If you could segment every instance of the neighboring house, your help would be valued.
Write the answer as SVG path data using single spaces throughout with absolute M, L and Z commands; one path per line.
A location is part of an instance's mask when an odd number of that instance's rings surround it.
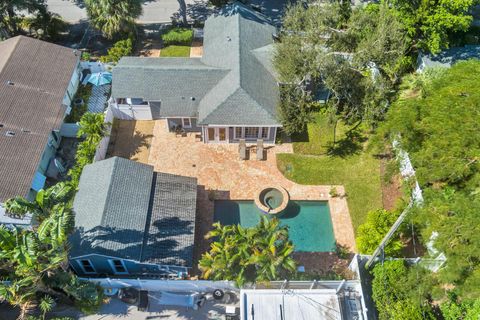
M 423 72 L 427 68 L 441 67 L 448 68 L 457 62 L 465 60 L 474 59 L 480 59 L 480 46 L 476 45 L 467 45 L 463 47 L 456 47 L 445 50 L 436 55 L 430 54 L 426 54 L 420 53 L 417 60 L 417 72 Z
M 152 166 L 117 157 L 113 157 L 86 166 L 83 171 L 73 205 L 75 216 L 75 230 L 70 239 L 70 264 L 78 275 L 88 277 L 103 277 L 107 275 L 137 277 L 159 277 L 188 272 L 188 268 L 192 266 L 195 225 L 197 189 L 196 178 L 154 172 Z
M 204 142 L 212 143 L 225 142 L 237 142 L 242 138 L 252 142 L 262 138 L 266 143 L 274 143 L 277 130 L 281 126 L 277 112 L 279 100 L 279 88 L 272 62 L 274 46 L 273 35 L 277 30 L 264 15 L 240 3 L 234 3 L 223 8 L 220 14 L 212 16 L 205 21 L 204 33 L 203 56 L 199 58 L 157 58 L 123 57 L 113 71 L 112 94 L 111 105 L 117 118 L 141 120 L 167 118 L 170 131 L 180 127 L 185 130 L 201 132 Z
M 55 154 L 60 142 L 59 130 L 65 116 L 69 112 L 71 101 L 78 87 L 80 72 L 79 68 L 80 54 L 71 49 L 24 36 L 18 36 L 4 41 L 0 43 L 0 204 L 11 197 L 22 196 L 32 199 L 38 190 L 42 189 L 46 179 L 45 174 L 51 161 Z M 16 223 L 5 215 L 3 210 L 0 206 L 0 223 Z

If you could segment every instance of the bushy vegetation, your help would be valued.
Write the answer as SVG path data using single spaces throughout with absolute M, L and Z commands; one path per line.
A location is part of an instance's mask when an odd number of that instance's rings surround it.
M 374 277 L 372 283 L 372 296 L 376 305 L 380 320 L 403 320 L 407 319 L 411 320 L 434 319 L 433 313 L 430 305 L 428 301 L 428 294 L 430 283 L 418 282 L 428 272 L 420 267 L 407 267 L 403 260 L 395 260 L 393 261 L 386 261 L 381 264 L 377 264 L 372 271 Z
M 202 277 L 206 279 L 219 280 L 233 280 L 240 287 L 246 283 L 265 282 L 273 280 L 280 280 L 296 271 L 295 263 L 291 255 L 294 249 L 293 245 L 288 237 L 288 229 L 279 225 L 279 221 L 263 216 L 259 224 L 251 228 L 244 228 L 239 225 L 222 226 L 219 222 L 214 224 L 214 229 L 206 235 L 206 239 L 213 239 L 209 252 L 204 254 L 199 262 L 199 267 L 202 272 Z
M 20 319 L 26 318 L 37 301 L 44 315 L 52 308 L 53 295 L 64 301 L 70 301 L 85 313 L 95 312 L 103 302 L 103 289 L 88 281 L 81 281 L 69 270 L 68 257 L 68 236 L 73 232 L 74 224 L 74 216 L 72 210 L 73 197 L 78 186 L 79 177 L 85 165 L 92 162 L 96 148 L 101 139 L 105 135 L 107 126 L 104 122 L 103 115 L 86 113 L 80 120 L 79 138 L 85 139 L 79 145 L 76 157 L 76 165 L 69 171 L 70 180 L 66 182 L 60 182 L 45 190 L 40 190 L 32 202 L 20 196 L 7 200 L 5 206 L 7 213 L 18 218 L 22 217 L 27 213 L 32 214 L 32 229 L 20 228 L 10 229 L 0 225 L 0 276 L 11 282 L 0 282 L 0 297 L 14 306 L 19 306 L 21 310 Z
M 457 297 L 449 302 L 449 306 L 440 308 L 453 312 L 455 308 L 459 310 L 466 306 L 472 306 L 480 297 L 479 285 L 480 281 L 480 236 L 477 230 L 477 225 L 480 218 L 480 200 L 478 190 L 480 178 L 480 167 L 477 156 L 480 152 L 480 115 L 478 108 L 480 101 L 480 94 L 477 89 L 480 69 L 480 62 L 472 60 L 459 63 L 446 71 L 430 73 L 430 78 L 419 81 L 409 81 L 408 89 L 390 109 L 386 120 L 379 129 L 380 136 L 386 140 L 400 139 L 402 145 L 410 154 L 420 184 L 424 192 L 425 203 L 422 208 L 418 208 L 412 218 L 419 228 L 424 241 L 433 241 L 434 248 L 445 255 L 447 259 L 444 266 L 436 273 L 431 273 L 422 278 L 420 282 L 435 280 L 435 284 L 429 293 L 434 300 L 443 301 L 452 296 Z
M 75 123 L 79 121 L 83 115 L 87 112 L 88 108 L 88 102 L 90 98 L 92 90 L 92 85 L 89 84 L 85 85 L 80 84 L 76 93 L 72 101 L 71 110 L 70 114 L 66 116 L 64 122 L 67 123 Z M 81 105 L 75 105 L 75 101 L 80 98 L 84 103 Z
M 399 212 L 392 212 L 382 209 L 368 212 L 366 222 L 359 226 L 356 239 L 358 252 L 365 254 L 372 254 L 381 242 L 399 216 Z M 389 256 L 395 256 L 403 248 L 403 244 L 400 239 L 391 240 L 384 249 L 385 254 Z
M 109 49 L 108 50 L 107 55 L 103 56 L 100 57 L 100 61 L 106 63 L 112 63 L 116 64 L 122 57 L 132 55 L 133 45 L 132 41 L 129 37 L 128 39 L 122 40 L 119 41 L 114 44 L 114 46 Z
M 193 37 L 193 30 L 188 28 L 176 27 L 170 29 L 165 33 L 161 35 L 164 46 L 175 45 L 190 45 L 192 41 Z

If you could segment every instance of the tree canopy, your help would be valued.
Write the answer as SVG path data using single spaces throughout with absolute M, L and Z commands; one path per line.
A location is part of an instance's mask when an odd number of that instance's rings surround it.
M 86 10 L 92 26 L 102 31 L 102 32 L 107 38 L 111 39 L 122 36 L 134 37 L 132 33 L 135 31 L 135 19 L 141 15 L 142 11 L 142 2 L 139 0 L 85 0 Z
M 435 274 L 430 275 L 439 282 L 432 292 L 433 299 L 441 299 L 452 293 L 456 295 L 460 303 L 467 303 L 480 298 L 480 236 L 477 230 L 480 217 L 480 167 L 479 163 L 480 145 L 480 94 L 478 90 L 480 60 L 471 60 L 458 63 L 448 70 L 430 73 L 431 79 L 414 82 L 413 89 L 406 91 L 390 109 L 385 122 L 380 128 L 380 135 L 391 139 L 399 138 L 404 149 L 408 151 L 416 171 L 418 180 L 424 192 L 425 204 L 412 217 L 419 227 L 424 242 L 432 240 L 435 249 L 445 254 L 447 259 L 444 266 Z
M 209 252 L 205 253 L 199 262 L 199 267 L 205 279 L 222 280 L 234 280 L 238 286 L 248 283 L 276 280 L 281 279 L 296 270 L 295 262 L 291 256 L 294 248 L 288 237 L 288 228 L 279 226 L 279 221 L 262 216 L 261 222 L 257 226 L 250 228 L 244 228 L 239 225 L 222 226 L 219 222 L 214 224 L 214 229 L 206 235 L 206 239 L 213 239 Z
M 352 123 L 358 121 L 375 121 L 381 118 L 392 95 L 392 87 L 410 63 L 405 57 L 408 45 L 404 28 L 394 11 L 386 4 L 369 6 L 365 8 L 350 9 L 349 4 L 332 2 L 305 7 L 299 4 L 290 7 L 285 15 L 281 41 L 277 45 L 274 63 L 282 83 L 281 90 L 295 91 L 302 90 L 303 94 L 285 94 L 290 97 L 295 96 L 291 101 L 283 99 L 279 110 L 288 110 L 281 113 L 283 123 L 289 134 L 296 128 L 298 132 L 304 129 L 307 118 L 303 115 L 308 108 L 303 107 L 304 104 L 310 105 L 315 99 L 316 91 L 327 88 L 331 94 L 329 106 L 333 112 L 346 121 Z
M 466 31 L 470 26 L 472 22 L 471 10 L 474 5 L 478 4 L 478 0 L 419 0 L 415 1 L 409 0 L 391 0 L 391 2 L 398 12 L 399 17 L 406 27 L 407 32 L 415 47 L 435 53 L 438 53 L 441 49 L 448 48 L 450 41 L 450 37 L 457 32 Z

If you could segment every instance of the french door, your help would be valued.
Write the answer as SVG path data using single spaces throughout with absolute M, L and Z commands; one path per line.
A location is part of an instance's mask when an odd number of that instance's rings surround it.
M 207 130 L 207 138 L 208 142 L 224 143 L 228 141 L 228 128 L 218 127 L 212 128 L 214 127 L 208 127 Z

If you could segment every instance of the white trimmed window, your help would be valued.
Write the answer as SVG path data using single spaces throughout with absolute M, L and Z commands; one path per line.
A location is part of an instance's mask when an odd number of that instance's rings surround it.
M 189 118 L 182 118 L 182 126 L 185 128 L 191 128 L 191 119 Z
M 235 127 L 235 139 L 238 139 L 243 138 L 243 128 L 241 127 Z
M 125 265 L 123 261 L 119 259 L 110 259 L 109 262 L 115 274 L 128 274 L 128 272 Z
M 96 272 L 95 268 L 93 266 L 92 262 L 88 259 L 80 259 L 82 260 L 77 260 L 78 263 L 85 274 L 95 274 Z
M 245 127 L 244 137 L 247 139 L 249 139 L 258 138 L 259 134 L 259 128 L 257 127 Z
M 261 130 L 261 134 L 260 138 L 264 139 L 268 139 L 269 135 L 269 128 L 267 127 L 262 127 Z

